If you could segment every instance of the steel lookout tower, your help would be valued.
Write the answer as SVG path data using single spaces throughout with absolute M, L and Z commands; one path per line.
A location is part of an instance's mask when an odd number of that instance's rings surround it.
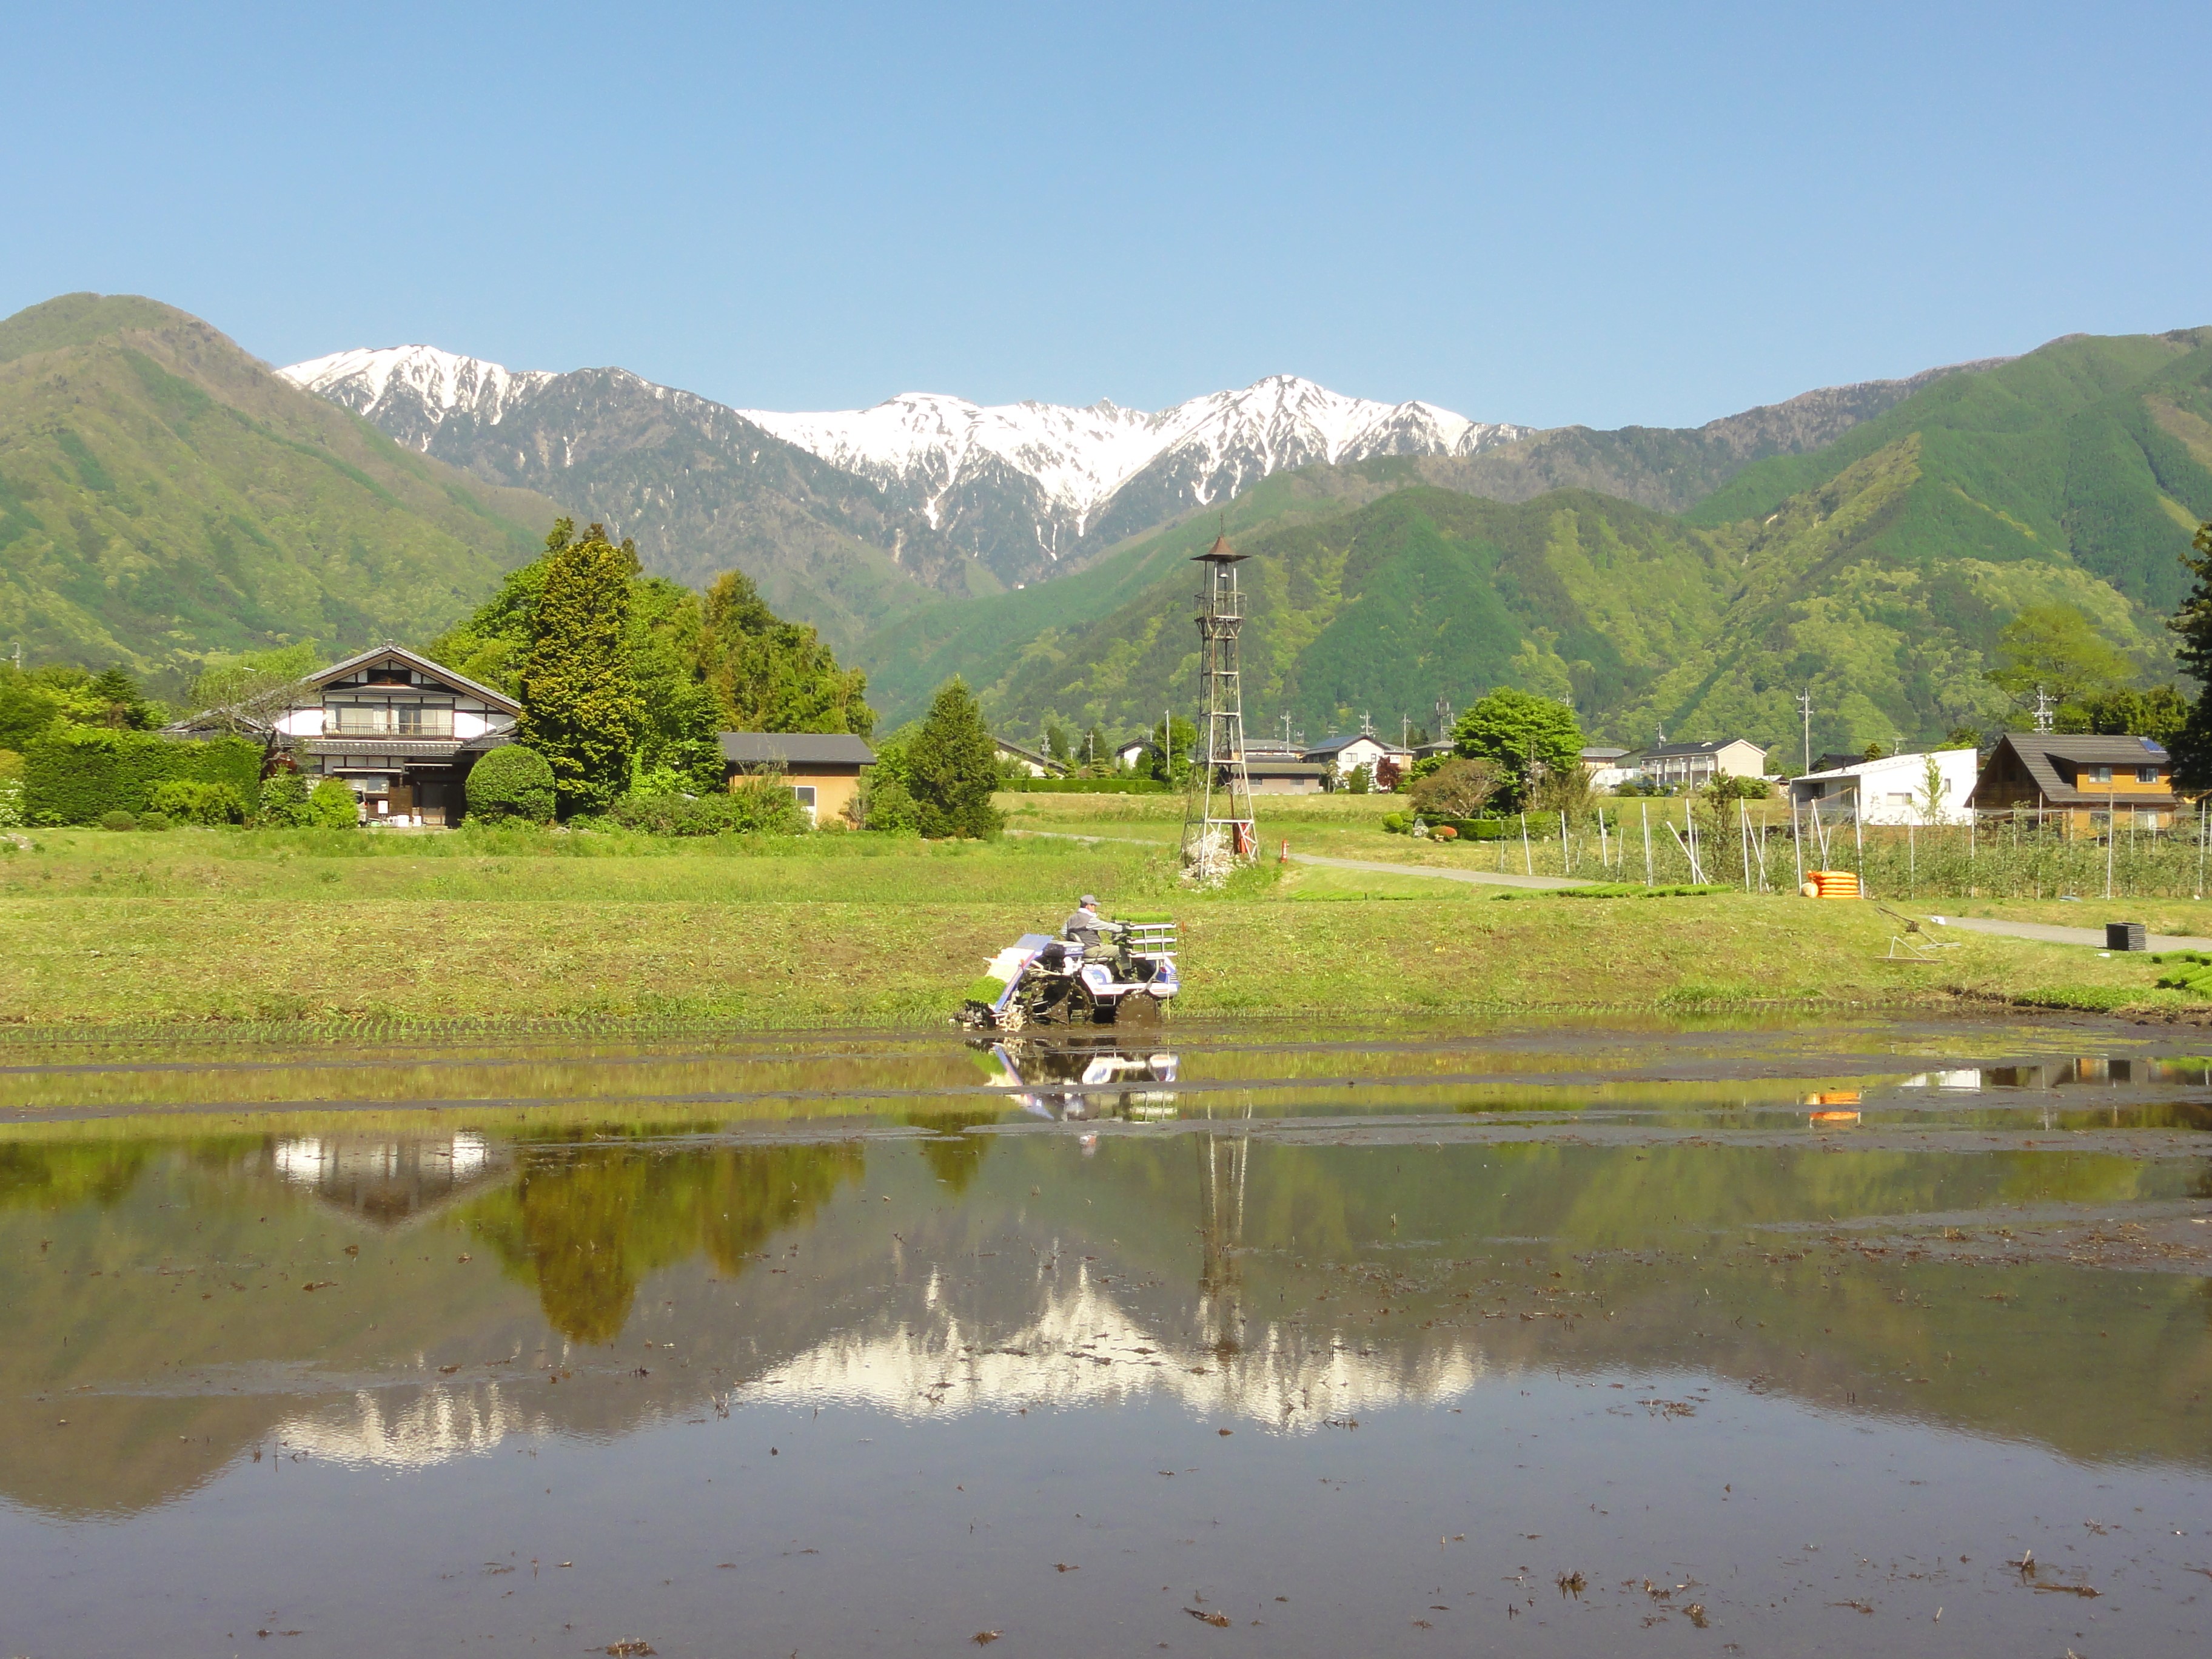
M 1201 565 L 1203 586 L 1197 597 L 1196 622 L 1201 642 L 1199 688 L 1200 736 L 1189 771 L 1181 856 L 1186 871 L 1208 873 L 1224 862 L 1249 860 L 1257 855 L 1256 830 L 1244 755 L 1238 641 L 1243 617 L 1236 566 L 1249 556 L 1235 551 L 1223 535 L 1193 561 Z

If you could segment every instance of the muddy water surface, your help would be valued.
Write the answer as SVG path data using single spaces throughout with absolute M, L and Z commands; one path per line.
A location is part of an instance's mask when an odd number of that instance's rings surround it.
M 763 1653 L 1108 1653 L 2199 1654 L 2212 1613 L 2212 1060 L 2136 1027 L 1868 1022 L 1840 1029 L 1170 1030 L 1146 1041 L 985 1045 L 898 1035 L 331 1047 L 17 1044 L 0 1052 L 0 1650 L 10 1654 Z

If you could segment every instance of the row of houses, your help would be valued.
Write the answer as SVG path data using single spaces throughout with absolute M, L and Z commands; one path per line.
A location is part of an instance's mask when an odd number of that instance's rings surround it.
M 463 810 L 466 775 L 478 757 L 512 739 L 520 706 L 511 697 L 410 651 L 390 644 L 343 659 L 304 679 L 290 705 L 271 714 L 273 738 L 304 774 L 341 780 L 356 792 L 366 820 L 435 826 L 457 821 Z M 1794 808 L 1877 823 L 1962 823 L 1972 814 L 2030 812 L 2064 817 L 2083 830 L 2128 820 L 2144 829 L 2169 828 L 2181 809 L 2166 750 L 2147 738 L 2084 734 L 2006 733 L 1986 756 L 1962 748 L 1865 760 L 1838 755 L 1785 786 Z M 874 755 L 864 739 L 844 734 L 722 732 L 720 737 L 727 778 L 779 770 L 811 821 L 828 822 L 847 811 Z M 1315 793 L 1358 770 L 1449 751 L 1448 742 L 1409 749 L 1365 730 L 1314 744 L 1248 744 L 1244 761 L 1255 793 Z M 1765 750 L 1741 738 L 1662 744 L 1640 752 L 1593 745 L 1582 757 L 1594 787 L 1606 791 L 1638 779 L 1675 787 L 1701 787 L 1718 778 L 1765 776 Z M 1041 754 L 1001 741 L 999 756 L 1041 776 L 1066 769 Z M 1134 766 L 1151 757 L 1149 739 L 1136 739 L 1115 751 L 1120 763 Z M 171 728 L 179 735 L 204 735 L 224 721 L 216 712 Z

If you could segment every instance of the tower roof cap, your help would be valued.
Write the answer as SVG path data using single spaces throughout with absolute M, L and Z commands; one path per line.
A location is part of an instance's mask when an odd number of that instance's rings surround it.
M 1241 561 L 1252 556 L 1237 551 L 1226 540 L 1225 534 L 1218 535 L 1213 544 L 1203 553 L 1193 556 L 1193 562 L 1212 562 L 1227 563 Z

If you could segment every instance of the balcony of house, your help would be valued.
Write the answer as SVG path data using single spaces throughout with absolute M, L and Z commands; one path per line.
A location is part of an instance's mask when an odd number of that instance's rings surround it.
M 477 735 L 457 733 L 455 710 L 451 708 L 397 703 L 393 704 L 331 704 L 325 708 L 321 736 L 350 738 L 390 737 L 419 739 L 453 738 L 458 735 Z

